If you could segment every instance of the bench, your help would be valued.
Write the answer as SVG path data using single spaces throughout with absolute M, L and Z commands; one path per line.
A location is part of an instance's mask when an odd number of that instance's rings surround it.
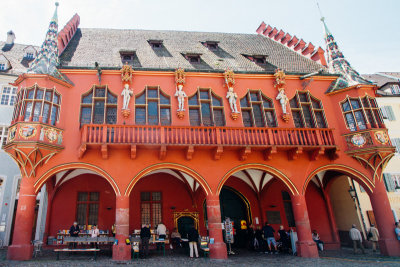
M 59 256 L 60 252 L 94 252 L 94 260 L 97 260 L 97 252 L 101 251 L 100 250 L 100 249 L 93 248 L 87 249 L 77 249 L 66 248 L 62 249 L 54 249 L 55 252 L 57 252 L 57 260 L 59 260 Z

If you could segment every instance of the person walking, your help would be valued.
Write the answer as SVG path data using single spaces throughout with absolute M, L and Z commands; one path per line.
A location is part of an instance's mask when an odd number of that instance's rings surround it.
M 198 252 L 197 244 L 198 242 L 199 236 L 198 231 L 193 227 L 195 226 L 191 226 L 191 227 L 188 232 L 188 238 L 190 250 L 190 258 L 193 258 L 193 249 L 194 251 L 197 259 L 199 257 Z
M 360 247 L 363 254 L 365 254 L 365 251 L 362 242 L 362 237 L 360 231 L 357 229 L 355 224 L 353 224 L 352 227 L 349 232 L 350 238 L 352 240 L 353 244 L 353 248 L 354 254 L 357 253 L 357 245 L 358 243 Z
M 376 252 L 377 248 L 377 244 L 379 239 L 379 232 L 377 228 L 376 228 L 374 224 L 371 224 L 371 225 L 368 236 L 370 237 L 369 239 L 372 243 L 373 252 Z
M 141 241 L 140 248 L 141 255 L 144 259 L 145 258 L 148 256 L 149 246 L 149 240 L 151 236 L 150 229 L 148 225 L 143 223 L 140 234 Z
M 277 245 L 274 235 L 275 230 L 272 227 L 268 222 L 266 222 L 264 227 L 263 228 L 264 238 L 266 239 L 269 250 L 271 253 L 272 255 L 271 243 L 272 243 L 275 249 L 275 254 L 278 254 Z M 268 254 L 268 251 L 266 251 L 266 254 Z

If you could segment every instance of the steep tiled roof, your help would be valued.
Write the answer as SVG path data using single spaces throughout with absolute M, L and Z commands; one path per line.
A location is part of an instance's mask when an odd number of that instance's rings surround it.
M 27 71 L 27 69 L 32 62 L 34 60 L 28 60 L 24 58 L 25 53 L 24 50 L 28 45 L 14 43 L 11 47 L 10 49 L 5 49 L 6 51 L 2 50 L 6 43 L 1 41 L 0 42 L 0 54 L 2 54 L 9 60 L 11 65 L 11 69 L 5 71 L 1 71 L 0 74 L 2 73 L 13 74 L 18 75 Z M 40 47 L 34 46 L 33 46 L 37 51 Z
M 391 78 L 387 76 L 381 75 L 378 73 L 376 74 L 363 74 L 362 76 L 366 79 L 371 81 L 377 84 L 378 87 L 380 87 L 386 84 L 387 83 L 392 82 L 397 83 L 398 81 L 397 79 Z
M 84 28 L 78 30 L 60 57 L 61 67 L 94 67 L 94 63 L 98 62 L 101 67 L 119 68 L 123 65 L 121 61 L 120 51 L 135 51 L 136 55 L 133 61 L 133 68 L 160 69 L 174 69 L 180 67 L 189 70 L 219 71 L 229 68 L 238 72 L 271 72 L 276 68 L 280 68 L 289 73 L 308 73 L 317 71 L 322 68 L 326 70 L 323 66 L 293 51 L 281 44 L 259 35 L 251 34 L 217 33 L 173 31 L 131 30 L 101 29 L 90 29 Z M 266 55 L 267 64 L 258 65 L 247 58 L 243 55 Z M 183 56 L 188 53 L 201 54 L 201 62 L 192 64 Z M 219 42 L 217 51 L 211 51 L 201 43 L 207 41 Z M 160 50 L 153 48 L 149 45 L 148 40 L 163 40 L 163 46 Z

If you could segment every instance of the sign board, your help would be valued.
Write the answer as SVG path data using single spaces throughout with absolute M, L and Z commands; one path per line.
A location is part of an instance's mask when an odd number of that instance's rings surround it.
M 281 221 L 280 211 L 266 211 L 267 220 L 269 224 L 279 224 L 283 223 Z
M 224 221 L 225 235 L 225 239 L 226 243 L 230 244 L 234 243 L 234 233 L 233 222 L 228 218 Z

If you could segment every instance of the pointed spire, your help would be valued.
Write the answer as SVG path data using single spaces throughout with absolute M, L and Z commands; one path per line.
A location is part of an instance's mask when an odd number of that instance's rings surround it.
M 28 73 L 44 74 L 48 74 L 55 77 L 59 79 L 65 80 L 61 73 L 58 71 L 57 67 L 59 66 L 58 36 L 58 22 L 57 9 L 60 3 L 56 2 L 55 5 L 56 7 L 47 32 L 45 39 L 37 56 L 35 60 L 32 64 L 30 68 L 28 69 Z
M 325 19 L 321 13 L 321 20 L 323 24 L 325 34 L 326 50 L 327 52 L 328 70 L 330 73 L 339 74 L 341 75 L 331 86 L 327 91 L 332 91 L 345 88 L 351 86 L 359 84 L 372 84 L 371 82 L 365 79 L 354 69 L 353 69 L 340 50 L 332 34 L 329 30 L 326 24 Z

